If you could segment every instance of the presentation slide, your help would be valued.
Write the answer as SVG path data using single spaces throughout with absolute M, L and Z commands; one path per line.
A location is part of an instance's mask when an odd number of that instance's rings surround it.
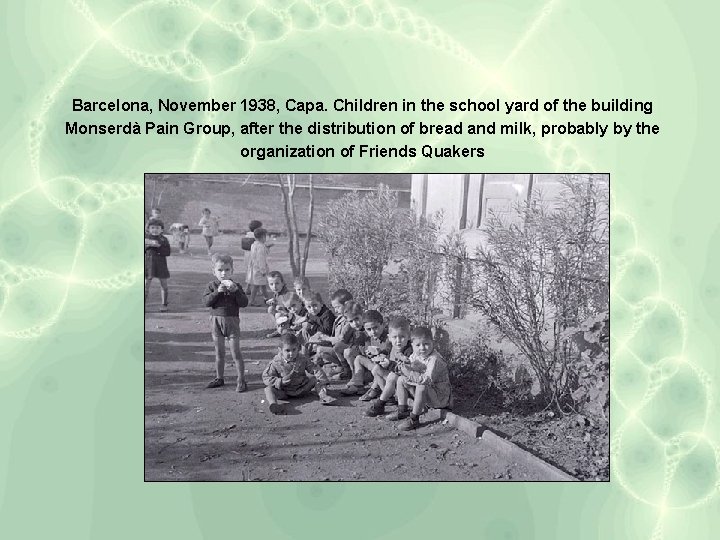
M 717 66 L 719 6 L 713 2 L 540 0 L 39 0 L 2 2 L 0 195 L 0 537 L 9 539 L 252 538 L 434 539 L 452 534 L 491 540 L 552 539 L 644 540 L 710 539 L 720 530 L 720 342 L 720 188 L 714 188 L 720 78 Z

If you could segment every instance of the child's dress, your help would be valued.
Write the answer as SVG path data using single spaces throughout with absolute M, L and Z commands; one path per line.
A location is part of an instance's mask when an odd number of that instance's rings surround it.
M 252 244 L 250 254 L 250 262 L 248 268 L 247 282 L 252 285 L 258 286 L 267 285 L 267 275 L 269 271 L 267 256 L 268 251 L 266 245 L 257 241 Z
M 145 278 L 151 278 L 166 279 L 170 277 L 169 271 L 167 265 L 167 257 L 171 252 L 170 245 L 168 239 L 163 235 L 152 236 L 146 234 L 145 238 L 159 242 L 161 246 L 145 246 L 144 256 L 145 274 Z

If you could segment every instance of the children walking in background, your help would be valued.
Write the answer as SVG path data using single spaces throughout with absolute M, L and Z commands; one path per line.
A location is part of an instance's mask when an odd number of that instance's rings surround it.
M 190 235 L 189 230 L 189 226 L 183 223 L 176 222 L 172 224 L 169 230 L 172 235 L 174 242 L 178 248 L 179 253 L 183 254 L 187 252 L 189 248 Z
M 365 378 L 372 375 L 372 370 L 381 362 L 389 362 L 388 358 L 392 347 L 383 317 L 377 310 L 368 310 L 363 313 L 362 322 L 367 341 L 366 345 L 361 347 L 359 352 L 354 359 L 354 366 L 352 378 L 345 388 L 340 391 L 344 395 L 352 395 L 363 394 L 360 399 L 364 401 L 370 401 L 380 396 L 380 386 L 374 379 L 370 389 L 364 393 Z
M 216 377 L 208 384 L 206 388 L 216 388 L 224 386 L 225 348 L 225 339 L 229 340 L 237 375 L 236 392 L 243 392 L 247 390 L 247 385 L 245 379 L 244 361 L 239 346 L 240 331 L 239 322 L 239 309 L 248 306 L 248 299 L 240 285 L 231 279 L 233 272 L 233 259 L 228 255 L 215 254 L 212 259 L 212 267 L 215 279 L 209 283 L 204 294 L 204 304 L 211 309 L 210 315 L 211 332 L 215 348 L 215 363 Z
M 256 304 L 256 298 L 259 291 L 262 295 L 264 300 L 267 300 L 268 295 L 267 290 L 267 277 L 269 273 L 268 261 L 267 260 L 268 251 L 265 244 L 267 239 L 267 232 L 264 228 L 259 228 L 254 231 L 255 241 L 251 247 L 247 278 L 251 288 L 250 305 L 256 307 L 263 304 Z
M 211 250 L 215 236 L 219 235 L 219 220 L 214 216 L 212 216 L 209 208 L 204 208 L 202 212 L 202 216 L 198 224 L 202 229 L 201 234 L 205 239 L 209 256 L 213 254 Z
M 144 257 L 145 281 L 145 302 L 147 299 L 151 282 L 155 277 L 159 280 L 161 288 L 161 303 L 160 312 L 166 312 L 168 308 L 168 288 L 167 281 L 170 276 L 167 264 L 167 258 L 171 252 L 170 245 L 168 239 L 163 235 L 164 225 L 162 221 L 156 218 L 151 217 L 148 221 L 146 227 Z
M 281 336 L 277 354 L 269 363 L 263 372 L 262 379 L 265 385 L 265 395 L 269 405 L 269 410 L 274 414 L 282 414 L 282 407 L 278 404 L 278 400 L 304 396 L 315 390 L 323 405 L 329 405 L 336 400 L 327 394 L 327 378 L 323 371 L 309 361 L 307 357 L 300 353 L 300 347 L 297 337 L 291 333 L 286 333 Z

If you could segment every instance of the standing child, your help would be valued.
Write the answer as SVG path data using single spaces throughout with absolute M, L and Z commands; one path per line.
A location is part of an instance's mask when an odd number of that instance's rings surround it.
M 164 225 L 161 220 L 154 218 L 150 218 L 146 226 L 144 258 L 145 276 L 145 300 L 146 302 L 152 278 L 159 278 L 161 289 L 161 303 L 160 312 L 167 312 L 168 296 L 168 288 L 167 281 L 170 276 L 167 265 L 167 258 L 171 252 L 170 245 L 168 239 L 163 235 Z
M 219 220 L 215 217 L 211 215 L 210 209 L 204 208 L 202 212 L 202 216 L 198 224 L 202 229 L 201 234 L 205 239 L 207 245 L 208 255 L 212 255 L 211 249 L 214 239 L 219 233 Z
M 297 337 L 291 333 L 286 333 L 281 336 L 277 354 L 269 363 L 263 372 L 262 377 L 265 386 L 265 396 L 269 403 L 269 409 L 274 414 L 282 414 L 282 407 L 278 404 L 278 400 L 304 396 L 310 393 L 314 389 L 318 394 L 321 404 L 328 405 L 336 400 L 327 394 L 327 378 L 323 371 L 312 364 L 306 356 L 300 354 L 300 347 Z
M 244 374 L 244 361 L 239 346 L 240 329 L 239 324 L 239 309 L 248 306 L 248 299 L 240 285 L 231 279 L 233 272 L 233 260 L 231 256 L 217 254 L 212 257 L 213 271 L 215 279 L 208 284 L 204 296 L 204 304 L 211 309 L 210 323 L 215 350 L 215 361 L 216 377 L 208 384 L 206 388 L 215 388 L 224 386 L 225 348 L 225 338 L 230 341 L 231 351 L 237 374 L 236 392 L 243 392 L 247 390 Z
M 340 391 L 344 395 L 352 395 L 363 394 L 360 399 L 364 401 L 370 401 L 380 396 L 380 387 L 373 377 L 373 382 L 370 389 L 364 393 L 365 377 L 371 374 L 373 369 L 382 361 L 387 361 L 392 347 L 383 317 L 377 310 L 368 310 L 363 313 L 362 320 L 363 328 L 368 340 L 367 344 L 360 348 L 360 352 L 354 357 L 354 365 L 353 376 L 345 388 Z
M 251 247 L 248 277 L 248 281 L 251 287 L 250 305 L 257 307 L 263 305 L 255 303 L 257 293 L 261 292 L 265 301 L 268 297 L 266 284 L 269 271 L 268 263 L 267 259 L 268 251 L 265 243 L 267 239 L 267 230 L 260 228 L 254 231 L 255 241 Z
M 446 408 L 450 405 L 451 391 L 448 368 L 443 358 L 434 348 L 433 335 L 428 327 L 417 327 L 411 333 L 413 352 L 408 361 L 401 364 L 400 369 L 401 373 L 397 381 L 396 388 L 398 404 L 397 412 L 388 416 L 388 420 L 396 420 L 407 419 L 398 426 L 402 430 L 412 430 L 419 427 L 419 417 L 429 408 Z M 413 397 L 413 406 L 411 411 L 407 405 L 409 397 Z

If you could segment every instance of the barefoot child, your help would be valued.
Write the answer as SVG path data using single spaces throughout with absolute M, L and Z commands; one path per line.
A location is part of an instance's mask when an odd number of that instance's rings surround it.
M 248 306 L 248 299 L 240 285 L 231 279 L 233 271 L 233 259 L 228 255 L 215 254 L 212 259 L 213 271 L 216 279 L 209 283 L 204 294 L 204 306 L 211 308 L 211 331 L 215 348 L 215 361 L 216 377 L 208 384 L 206 388 L 216 388 L 224 386 L 225 346 L 225 338 L 230 341 L 231 351 L 237 374 L 236 392 L 244 392 L 247 388 L 244 375 L 244 361 L 239 346 L 240 329 L 239 324 L 239 309 Z
M 304 396 L 315 390 L 319 396 L 321 404 L 328 405 L 336 400 L 327 394 L 327 378 L 323 371 L 311 363 L 306 356 L 300 354 L 300 347 L 297 337 L 291 333 L 286 333 L 281 336 L 277 355 L 272 359 L 263 372 L 262 377 L 265 387 L 265 394 L 271 414 L 280 414 L 283 408 L 278 404 L 278 400 Z
M 397 420 L 406 419 L 398 428 L 402 430 L 412 430 L 419 427 L 419 417 L 429 408 L 447 408 L 450 404 L 451 390 L 447 365 L 441 356 L 434 349 L 433 337 L 429 328 L 425 327 L 414 328 L 411 334 L 413 352 L 408 361 L 401 364 L 400 369 L 401 373 L 397 381 L 396 388 L 398 404 L 397 412 L 389 416 L 387 420 Z M 411 411 L 407 405 L 409 397 L 413 397 L 413 406 Z
M 380 387 L 374 379 L 370 389 L 364 393 L 365 377 L 382 361 L 389 362 L 388 357 L 392 347 L 382 315 L 377 310 L 368 310 L 363 313 L 362 320 L 363 329 L 369 340 L 365 346 L 361 348 L 360 353 L 355 356 L 353 375 L 350 381 L 345 388 L 340 391 L 344 395 L 352 395 L 363 394 L 359 400 L 370 401 L 380 396 Z
M 146 226 L 144 260 L 145 272 L 145 300 L 146 302 L 151 282 L 155 278 L 159 279 L 161 287 L 161 312 L 166 312 L 168 301 L 168 288 L 167 281 L 170 276 L 167 265 L 167 258 L 171 252 L 170 245 L 168 239 L 163 235 L 164 225 L 161 220 L 154 218 L 150 218 Z
M 267 239 L 267 232 L 264 228 L 259 228 L 254 231 L 255 241 L 251 246 L 248 279 L 251 287 L 250 306 L 258 306 L 263 305 L 255 303 L 258 291 L 262 293 L 264 301 L 268 296 L 267 289 L 267 278 L 269 271 L 268 263 L 267 259 L 268 251 L 265 244 Z

